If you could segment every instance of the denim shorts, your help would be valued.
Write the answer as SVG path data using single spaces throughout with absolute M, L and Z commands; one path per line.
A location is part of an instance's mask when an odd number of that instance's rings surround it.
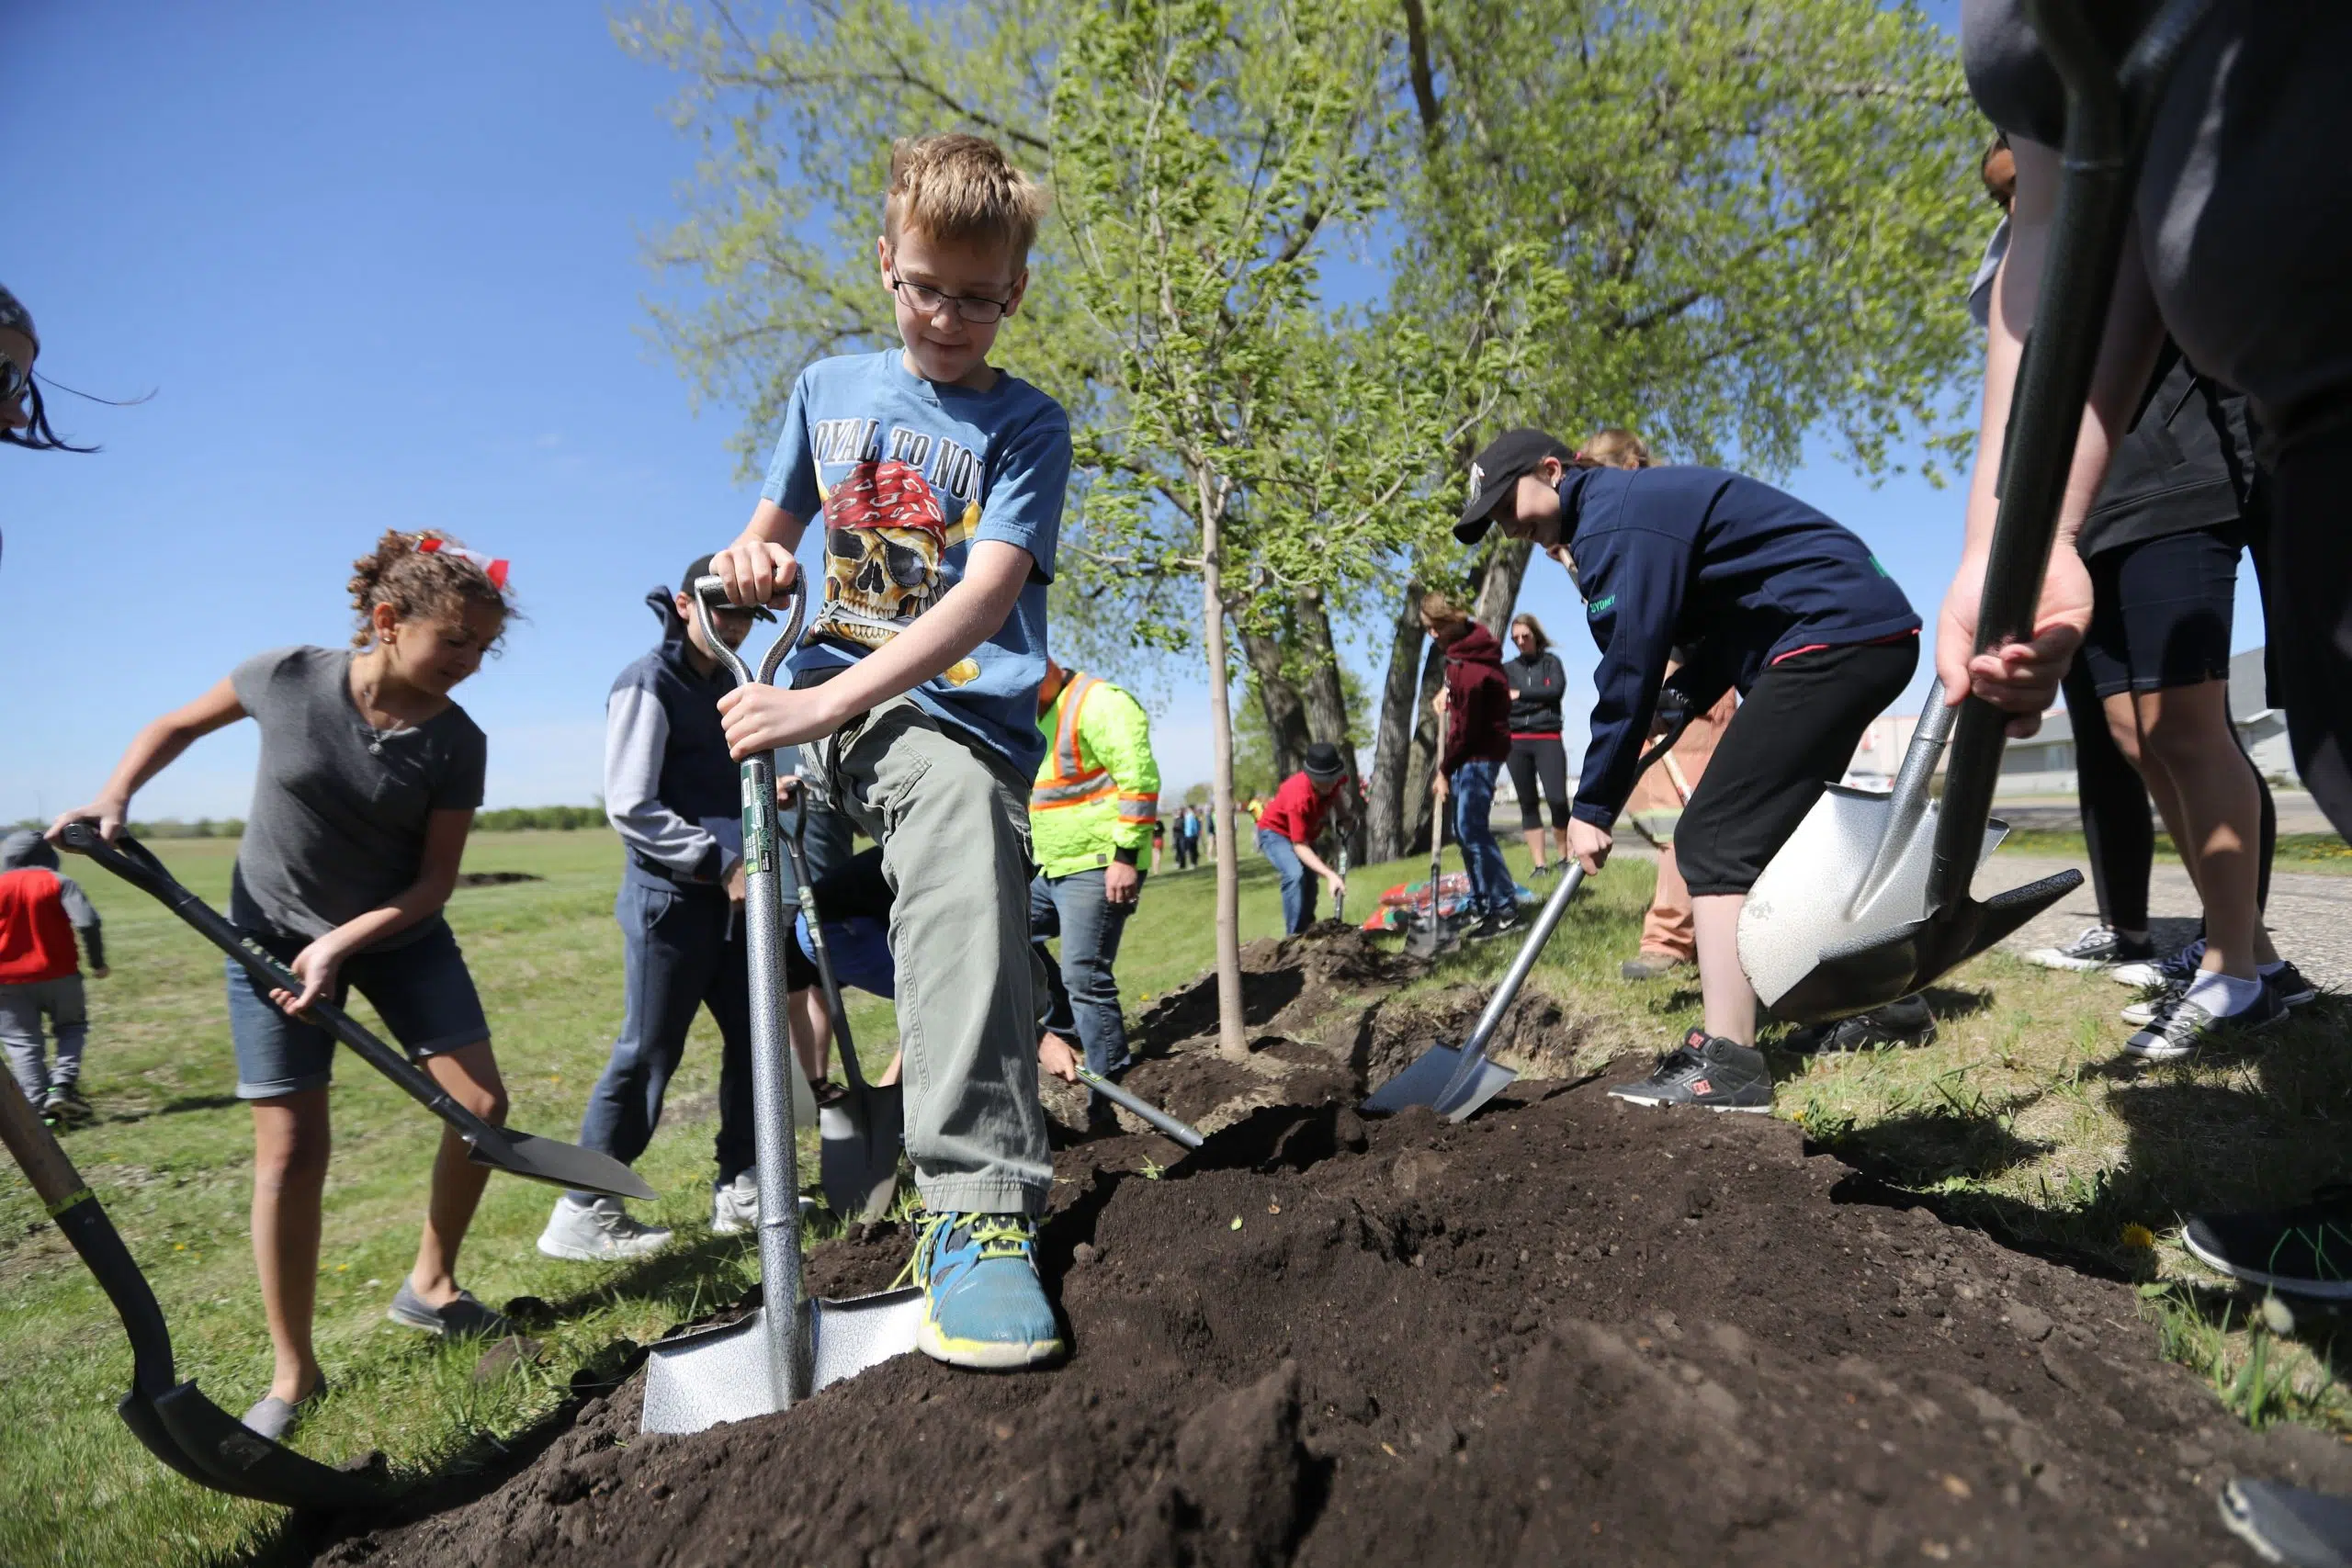
M 355 988 L 373 1005 L 393 1037 L 413 1059 L 443 1054 L 490 1039 L 486 1018 L 457 940 L 446 921 L 437 921 L 426 935 L 395 948 L 357 953 L 343 964 L 331 1001 L 340 1009 Z M 229 1014 L 238 1068 L 237 1098 L 258 1100 L 322 1088 L 331 1082 L 335 1039 L 324 1027 L 288 1016 L 268 998 L 269 987 L 232 958 L 226 961 Z M 306 941 L 247 933 L 283 962 L 289 962 Z

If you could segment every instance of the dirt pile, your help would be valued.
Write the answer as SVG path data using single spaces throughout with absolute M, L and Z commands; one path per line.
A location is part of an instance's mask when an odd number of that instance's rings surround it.
M 2241 1470 L 2352 1487 L 2352 1461 L 2316 1433 L 2246 1434 L 2187 1371 L 2162 1362 L 2131 1290 L 2012 1253 L 1925 1212 L 1874 1205 L 1860 1182 L 1782 1122 L 1639 1111 L 1585 1087 L 1524 1080 L 1464 1127 L 1420 1113 L 1366 1123 L 1336 1087 L 1317 1103 L 1252 1109 L 1157 1179 L 1110 1166 L 1111 1139 L 1069 1151 L 1040 1258 L 1071 1331 L 1071 1361 L 1049 1372 L 989 1378 L 903 1357 L 786 1414 L 683 1439 L 638 1434 L 638 1382 L 585 1404 L 525 1468 L 416 1498 L 395 1518 L 343 1521 L 318 1561 L 399 1568 L 579 1562 L 685 1568 L 767 1563 L 1261 1565 L 1489 1562 L 1812 1563 L 1940 1562 L 2180 1564 L 2244 1561 L 2213 1517 L 2220 1478 Z M 885 1226 L 812 1255 L 811 1288 L 834 1295 L 883 1287 L 908 1242 Z M 1360 1031 L 1344 1043 L 1267 1044 L 1268 1082 L 1346 1082 Z

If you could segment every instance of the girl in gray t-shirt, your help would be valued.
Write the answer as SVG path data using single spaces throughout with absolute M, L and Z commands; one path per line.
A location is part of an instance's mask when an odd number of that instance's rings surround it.
M 256 1145 L 254 1236 L 276 1363 L 269 1394 L 246 1413 L 246 1425 L 273 1438 L 282 1436 L 325 1385 L 311 1343 L 334 1039 L 301 1014 L 321 998 L 339 1006 L 353 987 L 370 1000 L 398 1041 L 453 1098 L 496 1123 L 508 1105 L 479 998 L 441 908 L 454 888 L 473 812 L 481 805 L 487 748 L 482 733 L 450 696 L 501 637 L 509 614 L 504 562 L 488 560 L 430 531 L 385 534 L 349 581 L 359 626 L 352 649 L 280 648 L 247 660 L 195 702 L 149 723 L 133 740 L 99 797 L 60 819 L 96 818 L 109 840 L 120 832 L 133 793 L 199 738 L 248 716 L 261 728 L 260 765 L 232 883 L 231 918 L 303 980 L 300 994 L 266 990 L 232 960 L 226 966 L 241 1097 L 253 1101 Z M 443 1335 L 504 1332 L 504 1321 L 457 1286 L 454 1263 L 488 1175 L 445 1130 L 418 1257 L 390 1308 L 394 1320 Z

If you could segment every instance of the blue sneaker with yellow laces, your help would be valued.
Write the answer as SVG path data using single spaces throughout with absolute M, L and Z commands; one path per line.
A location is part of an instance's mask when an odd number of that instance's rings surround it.
M 924 1292 L 917 1347 L 934 1359 L 968 1369 L 1004 1370 L 1039 1365 L 1059 1358 L 1065 1350 L 1057 1322 L 1039 1279 L 1035 1260 L 1035 1222 L 1021 1214 L 945 1212 L 926 1219 L 910 1266 L 915 1284 Z

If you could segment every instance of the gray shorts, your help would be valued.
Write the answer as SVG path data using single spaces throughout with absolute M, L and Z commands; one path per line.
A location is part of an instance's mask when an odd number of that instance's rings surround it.
M 331 1001 L 341 1008 L 355 988 L 373 1005 L 400 1045 L 414 1059 L 443 1054 L 490 1039 L 485 1015 L 457 941 L 445 920 L 426 935 L 400 947 L 356 953 L 344 964 Z M 268 987 L 232 958 L 226 961 L 230 1021 L 238 1063 L 238 1098 L 259 1100 L 325 1087 L 331 1080 L 335 1041 L 326 1028 L 288 1016 L 269 999 Z M 290 961 L 306 942 L 248 932 L 281 961 Z

